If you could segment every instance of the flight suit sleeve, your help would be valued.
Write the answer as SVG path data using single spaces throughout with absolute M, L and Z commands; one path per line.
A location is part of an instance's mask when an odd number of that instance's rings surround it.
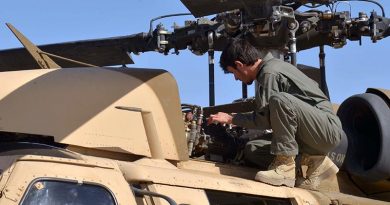
M 284 91 L 288 86 L 288 80 L 282 76 L 271 73 L 265 73 L 258 81 L 259 86 L 256 92 L 256 101 L 257 107 L 255 111 L 244 113 L 240 113 L 233 115 L 232 124 L 252 129 L 258 129 L 262 130 L 271 128 L 269 114 L 269 110 L 268 106 L 269 98 L 275 93 Z

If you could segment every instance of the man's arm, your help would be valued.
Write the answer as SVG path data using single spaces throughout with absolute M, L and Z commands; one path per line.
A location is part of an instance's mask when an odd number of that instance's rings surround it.
M 269 108 L 268 106 L 269 98 L 276 93 L 284 91 L 283 88 L 288 87 L 287 83 L 287 79 L 282 76 L 271 73 L 265 73 L 259 77 L 258 82 L 258 87 L 256 95 L 256 99 L 257 109 L 252 112 L 245 113 L 241 113 L 234 115 L 232 120 L 233 124 L 244 127 L 252 129 L 259 129 L 263 130 L 271 128 L 269 116 Z
M 258 79 L 258 82 L 263 82 L 262 84 L 260 83 L 258 88 L 256 92 L 256 99 L 257 109 L 251 112 L 244 113 L 230 114 L 220 112 L 214 115 L 210 115 L 208 122 L 210 123 L 233 124 L 239 126 L 245 127 L 251 129 L 258 129 L 263 130 L 271 128 L 269 116 L 269 108 L 268 106 L 269 98 L 274 94 L 281 91 L 281 88 L 284 88 L 287 81 L 288 80 L 282 77 L 282 76 L 270 73 L 266 73 L 262 76 L 259 77 L 262 79 Z
M 258 111 L 254 111 L 245 113 L 238 113 L 233 115 L 232 124 L 243 127 L 251 129 L 257 129 L 262 130 L 269 129 L 271 128 L 270 124 L 269 115 L 269 110 L 264 107 L 265 108 Z

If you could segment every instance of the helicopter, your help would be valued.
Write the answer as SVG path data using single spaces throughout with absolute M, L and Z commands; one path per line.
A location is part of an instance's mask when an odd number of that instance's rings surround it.
M 325 28 L 333 35 L 326 35 L 325 41 L 319 40 L 312 44 L 305 44 L 306 47 L 299 47 L 299 32 L 294 34 L 297 38 L 295 47 L 302 50 L 312 46 L 318 47 L 317 43 L 338 48 L 345 46 L 346 40 L 360 40 L 359 35 L 365 35 L 375 42 L 388 36 L 388 21 L 384 16 L 372 13 L 372 22 L 380 22 L 378 31 L 369 31 L 376 26 L 371 26 L 370 17 L 362 15 L 349 20 L 349 14 L 343 12 L 333 16 L 332 12 L 311 12 L 308 17 L 305 13 L 296 15 L 308 21 L 304 23 L 296 21 L 294 9 L 306 5 L 307 2 L 291 1 L 242 1 L 246 2 L 238 5 L 231 1 L 222 1 L 220 6 L 210 7 L 211 10 L 204 9 L 210 5 L 209 1 L 200 2 L 200 9 L 197 4 L 192 5 L 190 1 L 181 1 L 192 13 L 196 17 L 218 13 L 218 15 L 211 20 L 204 19 L 188 21 L 184 27 L 175 25 L 173 33 L 166 29 L 160 24 L 155 28 L 151 26 L 147 32 L 122 37 L 107 39 L 100 39 L 40 46 L 40 54 L 62 62 L 65 66 L 58 62 L 59 67 L 75 67 L 75 63 L 79 66 L 106 66 L 111 64 L 102 64 L 77 58 L 77 56 L 84 57 L 95 53 L 90 50 L 82 50 L 83 45 L 93 46 L 103 49 L 109 59 L 95 58 L 95 60 L 113 60 L 112 56 L 122 58 L 114 60 L 116 64 L 129 64 L 133 60 L 126 54 L 130 53 L 137 54 L 144 52 L 152 51 L 168 55 L 173 49 L 175 54 L 184 49 L 189 49 L 193 53 L 197 55 L 203 54 L 211 56 L 215 52 L 222 48 L 226 39 L 243 35 L 253 39 L 254 43 L 258 42 L 263 47 L 279 48 L 284 58 L 295 65 L 300 58 L 290 50 L 294 50 L 292 45 L 293 39 L 284 25 L 294 24 L 302 26 L 301 32 L 317 23 L 315 18 L 322 18 L 330 24 L 337 24 Z M 0 51 L 0 55 L 12 54 L 12 58 L 2 58 L 6 69 L 27 69 L 20 65 L 31 59 L 23 53 L 19 56 L 21 49 Z M 257 5 L 256 9 L 264 9 L 268 10 L 265 17 L 260 14 L 249 14 L 253 5 Z M 322 5 L 330 5 L 337 2 L 325 1 L 313 1 L 308 5 L 315 7 Z M 210 110 L 216 107 L 212 99 L 213 92 L 209 93 Z M 346 33 L 342 33 L 345 28 L 338 30 L 341 26 L 345 26 L 344 21 L 349 22 Z M 16 66 L 5 61 L 16 58 L 20 60 L 14 62 Z M 257 29 L 263 29 L 257 37 L 252 35 Z M 72 52 L 74 56 L 68 56 L 63 53 L 55 53 L 67 50 L 68 54 Z M 30 61 L 28 68 L 39 68 Z M 224 33 L 226 27 L 233 27 L 234 29 Z M 246 88 L 242 87 L 243 98 L 246 98 L 245 93 Z M 268 43 L 271 38 L 270 45 L 262 45 L 263 41 Z M 213 69 L 213 65 L 209 62 L 209 71 Z M 199 107 L 189 105 L 192 110 Z M 210 91 L 213 82 L 209 81 Z M 104 50 L 107 44 L 110 50 Z M 123 45 L 129 46 L 124 51 Z M 276 21 L 274 25 L 268 22 Z M 196 91 L 191 96 L 198 95 Z M 224 34 L 219 36 L 218 31 Z M 308 27 L 306 23 L 313 24 Z M 228 24 L 233 20 L 233 25 Z M 225 7 L 229 4 L 233 7 Z M 315 20 L 307 20 L 313 17 Z M 14 52 L 20 52 L 16 56 Z M 123 107 L 117 109 L 129 109 Z M 115 53 L 110 56 L 109 52 Z M 352 33 L 349 29 L 357 33 Z M 268 5 L 272 4 L 272 8 Z
M 113 9 L 109 10 L 102 8 L 95 9 L 93 17 L 83 13 L 89 2 L 79 5 L 78 1 L 58 5 L 67 9 L 59 14 L 53 14 L 49 3 L 31 4 L 27 7 L 36 9 L 45 6 L 49 12 L 47 16 L 34 16 L 33 10 L 25 9 L 22 13 L 37 19 L 33 21 L 25 21 L 24 15 L 15 15 L 10 11 L 20 9 L 16 2 L 9 5 L 10 9 L 3 8 L 2 12 L 16 28 L 20 28 L 35 44 L 52 44 L 58 42 L 75 41 L 81 39 L 95 39 L 113 36 L 123 36 L 149 30 L 150 19 L 168 14 L 183 13 L 191 13 L 184 5 L 178 2 L 169 3 L 161 1 L 156 1 L 157 6 L 150 8 L 148 0 L 138 2 L 140 9 L 129 13 L 127 8 L 132 8 L 132 4 L 126 1 L 121 1 L 114 5 L 110 5 Z M 328 84 L 332 101 L 339 104 L 348 97 L 354 94 L 363 92 L 368 87 L 388 87 L 386 75 L 379 75 L 374 78 L 364 78 L 365 74 L 359 71 L 370 67 L 371 73 L 386 72 L 386 69 L 382 69 L 386 58 L 388 37 L 375 44 L 368 38 L 364 38 L 361 47 L 358 41 L 350 42 L 341 49 L 335 49 L 325 46 Z M 193 55 L 189 50 L 182 50 L 180 55 L 160 55 L 155 52 L 146 52 L 139 56 L 132 54 L 137 67 L 163 67 L 173 73 L 176 77 L 180 86 L 181 99 L 185 102 L 190 102 L 204 106 L 209 104 L 207 92 L 198 92 L 196 96 L 192 94 L 195 84 L 201 90 L 208 90 L 208 82 L 204 80 L 200 83 L 194 78 L 178 77 L 186 74 L 179 63 L 182 59 L 188 63 L 188 68 L 197 76 L 208 77 L 207 55 L 199 56 Z M 241 96 L 241 85 L 231 81 L 231 76 L 223 75 L 216 64 L 216 90 L 216 104 L 231 102 Z M 318 57 L 319 49 L 315 48 L 299 52 L 298 63 L 319 67 Z M 5 38 L 2 49 L 19 47 L 20 43 L 14 38 L 6 26 L 1 26 L 1 39 Z M 359 2 L 352 2 L 351 6 L 355 16 L 361 11 L 368 13 L 374 9 L 380 12 L 379 8 L 374 4 Z M 169 30 L 174 22 L 183 25 L 185 20 L 191 19 L 191 15 L 160 19 Z M 42 37 L 42 33 L 29 31 L 35 31 L 37 27 L 41 29 L 48 28 L 45 32 L 60 32 L 65 35 L 46 35 Z M 65 20 L 66 13 L 71 7 L 80 15 L 86 15 L 85 19 L 77 16 L 68 16 Z M 361 63 L 354 63 L 356 60 L 345 61 L 344 57 L 352 59 L 369 59 L 365 66 Z M 342 10 L 349 10 L 349 4 L 342 3 L 337 7 Z M 137 21 L 128 26 L 129 19 L 144 18 L 143 22 Z M 74 29 L 69 29 L 66 25 L 72 22 Z M 219 52 L 215 52 L 216 63 L 219 58 Z M 385 8 L 389 7 L 386 2 L 380 2 Z M 227 93 L 222 87 L 229 86 L 227 90 L 233 90 Z M 248 92 L 253 95 L 255 89 L 250 88 Z M 104 16 L 116 14 L 109 19 Z M 342 93 L 338 87 L 344 87 Z M 50 24 L 50 19 L 56 21 Z M 7 22 L 4 17 L 3 24 Z M 149 9 L 151 12 L 143 12 Z M 155 26 L 160 22 L 156 21 Z M 101 13 L 105 15 L 95 15 Z M 346 83 L 338 86 L 342 82 Z M 362 52 L 353 52 L 358 50 Z M 344 79 L 352 79 L 347 81 Z

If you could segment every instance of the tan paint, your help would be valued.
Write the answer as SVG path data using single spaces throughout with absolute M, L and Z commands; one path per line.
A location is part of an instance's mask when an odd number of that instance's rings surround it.
M 130 154 L 115 152 L 108 151 L 99 149 L 94 149 L 77 146 L 69 145 L 66 149 L 71 151 L 76 152 L 80 154 L 91 156 L 102 157 L 100 158 L 114 159 L 128 161 L 133 161 L 138 160 L 141 156 L 134 155 Z
M 323 191 L 319 192 L 306 190 L 297 188 L 277 187 L 265 184 L 251 180 L 198 170 L 191 170 L 177 167 L 165 160 L 144 158 L 134 162 L 127 162 L 104 159 L 95 157 L 83 156 L 80 160 L 28 155 L 24 156 L 7 157 L 5 156 L 0 157 L 1 162 L 9 162 L 0 167 L 6 169 L 0 181 L 0 190 L 4 194 L 0 199 L 0 204 L 18 204 L 31 181 L 37 178 L 55 178 L 65 180 L 67 179 L 100 184 L 112 191 L 119 204 L 138 204 L 166 204 L 165 200 L 153 197 L 153 203 L 146 197 L 135 199 L 128 186 L 128 183 L 142 184 L 146 184 L 147 189 L 170 197 L 179 203 L 188 204 L 207 204 L 207 197 L 204 190 L 214 190 L 234 194 L 238 193 L 277 198 L 283 198 L 292 200 L 293 204 L 331 204 L 331 201 L 336 201 L 348 204 L 390 204 L 387 202 L 378 201 L 334 192 L 329 192 Z M 196 162 L 200 167 L 202 162 Z M 3 158 L 11 158 L 6 160 Z
M 339 171 L 336 176 L 333 176 L 329 178 L 322 181 L 318 188 L 321 192 L 330 192 L 345 193 L 356 196 L 365 196 L 365 195 L 356 185 L 353 181 L 351 181 L 349 174 L 344 171 Z
M 347 186 L 347 193 L 361 194 L 347 181 L 343 181 L 346 177 L 339 177 L 326 181 L 320 192 L 310 191 L 296 188 L 276 187 L 251 180 L 257 170 L 249 168 L 203 161 L 187 160 L 187 151 L 176 83 L 170 74 L 159 70 L 99 68 L 74 68 L 65 70 L 37 70 L 14 72 L 3 72 L 0 76 L 0 81 L 3 86 L 0 90 L 0 130 L 6 131 L 53 136 L 57 143 L 69 144 L 68 149 L 96 157 L 82 156 L 82 160 L 67 159 L 39 156 L 0 157 L 0 169 L 4 170 L 0 180 L 0 189 L 4 193 L 0 200 L 1 204 L 18 204 L 29 183 L 38 177 L 69 179 L 98 183 L 110 188 L 119 201 L 131 200 L 123 204 L 137 203 L 142 204 L 167 204 L 164 200 L 154 197 L 152 201 L 146 197 L 135 199 L 128 187 L 130 182 L 144 184 L 148 189 L 168 196 L 180 203 L 195 204 L 207 204 L 207 197 L 204 190 L 215 190 L 234 194 L 238 193 L 279 198 L 290 199 L 296 204 L 329 204 L 333 202 L 356 204 L 389 204 L 387 203 L 334 192 L 344 192 Z M 132 108 L 127 110 L 118 107 Z
M 41 178 L 45 178 L 63 180 L 76 180 L 83 183 L 90 183 L 97 184 L 106 188 L 111 191 L 118 204 L 135 204 L 135 200 L 129 187 L 115 163 L 112 161 L 95 158 L 90 158 L 83 160 L 61 159 L 61 158 L 38 156 L 25 156 L 18 159 L 14 165 L 12 172 L 8 179 L 5 187 L 2 191 L 3 195 L 0 199 L 0 204 L 9 205 L 19 204 L 19 203 L 31 182 L 34 180 Z
M 150 111 L 143 111 L 142 109 L 141 114 L 146 133 L 147 136 L 152 158 L 160 159 L 164 159 L 160 138 L 157 130 L 155 121 L 153 117 L 153 113 Z
M 143 197 L 145 201 L 145 203 L 143 204 L 150 205 L 161 205 L 161 201 L 159 197 L 147 196 L 143 196 Z M 156 193 L 157 190 L 156 190 L 154 185 L 150 183 L 142 183 L 144 184 L 139 184 L 141 185 L 141 189 L 152 192 Z
M 8 181 L 8 179 L 10 175 L 12 172 L 14 165 L 14 163 L 17 158 L 16 156 L 12 157 L 8 156 L 6 157 L 0 156 L 0 171 L 1 169 L 0 178 L 0 191 L 3 190 Z
M 207 161 L 201 160 L 189 160 L 187 161 L 179 162 L 177 165 L 178 168 L 182 169 L 207 172 L 224 175 L 232 176 L 251 180 L 255 178 L 256 173 L 260 170 L 257 169 L 248 167 L 233 165 L 226 164 Z
M 164 158 L 172 160 L 184 160 L 188 159 L 183 125 L 176 122 L 182 122 L 180 104 L 176 82 L 170 74 L 161 70 L 98 68 L 72 68 L 68 69 L 33 70 L 10 72 L 2 72 L 0 76 L 1 87 L 0 92 L 0 130 L 4 131 L 54 136 L 56 142 L 83 147 L 98 149 L 114 152 L 126 153 L 151 157 L 151 152 L 141 113 L 117 109 L 116 106 L 136 107 L 153 113 L 153 120 L 156 127 Z
M 188 161 L 180 162 L 177 165 L 178 168 L 182 169 L 198 171 L 207 172 L 222 175 L 232 176 L 249 180 L 253 180 L 256 174 L 260 170 L 253 168 L 241 166 L 218 163 L 208 161 L 192 160 Z M 356 185 L 352 183 L 349 179 L 348 175 L 344 172 L 340 171 L 337 176 L 324 180 L 319 187 L 320 192 L 335 192 L 352 194 L 356 196 L 363 196 L 363 194 L 360 190 L 356 188 Z
M 157 159 L 143 158 L 133 162 L 134 164 L 153 167 L 158 167 L 168 169 L 179 169 L 176 166 L 169 162 L 165 160 Z
M 331 192 L 326 192 L 328 193 L 323 193 L 330 198 L 332 199 L 330 200 L 336 201 L 340 204 L 349 204 L 353 205 L 358 204 L 376 205 L 383 204 L 390 204 L 390 202 L 387 202 L 375 200 L 367 198 L 354 196 Z
M 283 187 L 277 187 L 245 179 L 217 174 L 191 170 L 179 169 L 169 169 L 142 165 L 138 165 L 134 163 L 126 162 L 118 162 L 119 166 L 128 182 L 151 182 L 157 184 L 163 184 L 167 185 L 200 189 L 205 189 L 216 190 L 235 193 L 241 193 L 265 196 L 280 198 L 294 198 L 294 189 Z M 309 194 L 305 199 L 314 204 L 318 204 L 318 199 L 317 199 Z
M 174 187 L 185 187 L 195 189 L 204 189 L 235 193 L 250 194 L 254 195 L 281 198 L 286 198 L 291 199 L 298 204 L 330 204 L 332 200 L 336 200 L 345 201 L 352 204 L 390 204 L 386 202 L 368 199 L 363 200 L 359 197 L 340 193 L 334 193 L 334 190 L 324 191 L 319 192 L 296 188 L 281 187 L 277 187 L 258 182 L 237 177 L 234 177 L 221 174 L 223 172 L 223 168 L 217 168 L 207 171 L 207 168 L 203 168 L 203 170 L 191 170 L 187 168 L 195 165 L 198 167 L 202 167 L 202 162 L 196 162 L 192 164 L 192 160 L 183 164 L 177 166 L 181 169 L 174 169 L 169 167 L 165 168 L 156 163 L 146 163 L 146 159 L 144 163 L 135 163 L 118 161 L 119 166 L 124 175 L 125 179 L 131 183 L 146 183 L 166 185 Z M 209 163 L 204 167 L 212 167 Z M 176 195 L 172 194 L 167 196 L 173 197 Z M 241 171 L 238 169 L 237 173 Z
M 148 190 L 161 194 L 168 196 L 174 200 L 177 204 L 203 205 L 205 205 L 209 204 L 208 199 L 206 195 L 204 190 L 200 189 L 196 189 L 183 187 L 172 186 L 157 184 L 152 184 L 148 186 Z M 165 200 L 160 198 L 154 197 L 153 196 L 153 200 L 154 200 L 156 204 L 158 203 L 162 205 L 169 205 L 169 203 Z M 156 203 L 157 200 L 158 202 Z

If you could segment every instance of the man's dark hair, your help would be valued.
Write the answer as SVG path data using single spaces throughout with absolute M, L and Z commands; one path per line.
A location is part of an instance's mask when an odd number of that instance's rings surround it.
M 259 51 L 247 41 L 243 39 L 235 39 L 228 43 L 228 44 L 224 49 L 221 55 L 220 60 L 220 65 L 224 72 L 228 73 L 227 67 L 230 66 L 234 68 L 236 68 L 235 64 L 234 62 L 238 60 L 244 64 L 248 65 L 252 65 L 259 59 L 260 55 Z

